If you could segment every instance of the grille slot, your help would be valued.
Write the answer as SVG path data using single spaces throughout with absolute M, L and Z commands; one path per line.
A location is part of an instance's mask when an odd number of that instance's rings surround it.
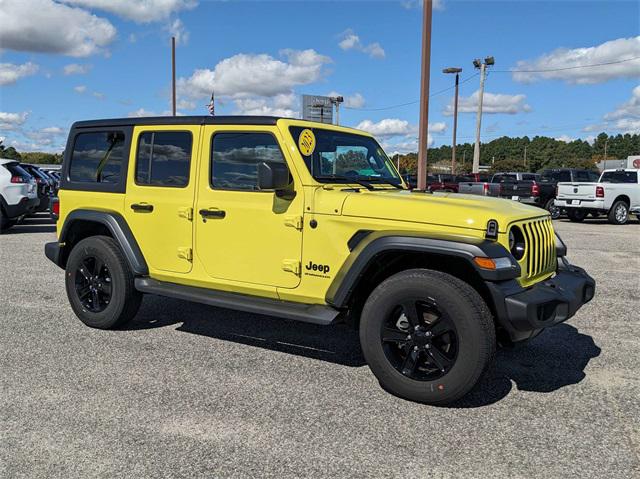
M 530 279 L 552 272 L 555 268 L 556 261 L 555 242 L 553 227 L 549 218 L 543 218 L 543 219 L 526 222 L 520 225 L 524 233 L 527 252 L 525 261 L 526 269 L 525 278 Z

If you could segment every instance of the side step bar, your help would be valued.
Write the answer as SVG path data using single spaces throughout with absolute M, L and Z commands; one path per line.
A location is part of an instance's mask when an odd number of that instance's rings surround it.
M 224 308 L 278 317 L 322 325 L 329 325 L 334 321 L 340 312 L 328 306 L 305 304 L 239 294 L 158 281 L 150 278 L 135 278 L 135 287 L 139 292 L 175 298 Z

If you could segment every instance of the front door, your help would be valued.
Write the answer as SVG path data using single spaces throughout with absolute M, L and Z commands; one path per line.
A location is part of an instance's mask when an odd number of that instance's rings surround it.
M 188 273 L 192 267 L 193 208 L 196 177 L 196 168 L 192 166 L 192 158 L 197 158 L 199 141 L 200 126 L 182 126 L 176 127 L 136 127 L 133 134 L 125 207 L 125 217 L 143 253 L 151 272 L 155 271 L 181 273 Z
M 262 191 L 258 189 L 258 165 L 262 162 L 288 163 L 290 172 L 294 173 L 288 160 L 288 153 L 280 145 L 282 141 L 277 127 L 259 126 L 236 126 L 232 127 L 222 126 L 204 126 L 198 193 L 195 210 L 195 254 L 210 277 L 222 280 L 285 288 L 294 288 L 299 284 L 302 234 L 303 194 L 294 174 L 291 189 L 299 189 L 298 194 L 293 198 L 289 195 L 285 198 L 273 191 Z

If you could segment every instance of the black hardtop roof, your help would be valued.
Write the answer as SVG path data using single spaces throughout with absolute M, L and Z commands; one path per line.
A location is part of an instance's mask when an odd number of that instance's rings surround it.
M 276 125 L 277 121 L 285 117 L 265 116 L 203 116 L 174 116 L 117 118 L 80 121 L 74 123 L 72 128 L 93 128 L 119 126 L 158 125 L 202 125 L 206 124 L 221 125 L 267 125 L 271 126 Z

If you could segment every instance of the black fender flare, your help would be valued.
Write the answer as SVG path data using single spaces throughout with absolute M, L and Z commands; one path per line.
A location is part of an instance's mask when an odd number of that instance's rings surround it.
M 58 241 L 61 245 L 65 243 L 73 224 L 79 221 L 84 221 L 98 223 L 104 225 L 109 231 L 116 242 L 118 243 L 134 274 L 144 276 L 148 275 L 148 266 L 140 248 L 128 224 L 122 215 L 113 211 L 107 211 L 83 209 L 78 209 L 73 211 L 67 216 L 61 229 Z M 62 255 L 59 255 L 59 262 L 62 262 Z M 58 266 L 64 267 L 63 263 Z
M 370 264 L 380 254 L 394 251 L 401 252 L 419 252 L 461 258 L 468 262 L 484 281 L 500 281 L 514 279 L 520 276 L 521 271 L 519 266 L 505 247 L 496 242 L 483 239 L 459 235 L 433 235 L 427 236 L 423 233 L 401 232 L 372 232 L 358 242 L 337 273 L 328 290 L 325 298 L 327 303 L 338 308 L 346 307 L 353 291 Z M 512 267 L 507 269 L 493 271 L 482 269 L 472 260 L 476 257 L 485 257 L 492 258 L 507 257 L 512 258 Z

